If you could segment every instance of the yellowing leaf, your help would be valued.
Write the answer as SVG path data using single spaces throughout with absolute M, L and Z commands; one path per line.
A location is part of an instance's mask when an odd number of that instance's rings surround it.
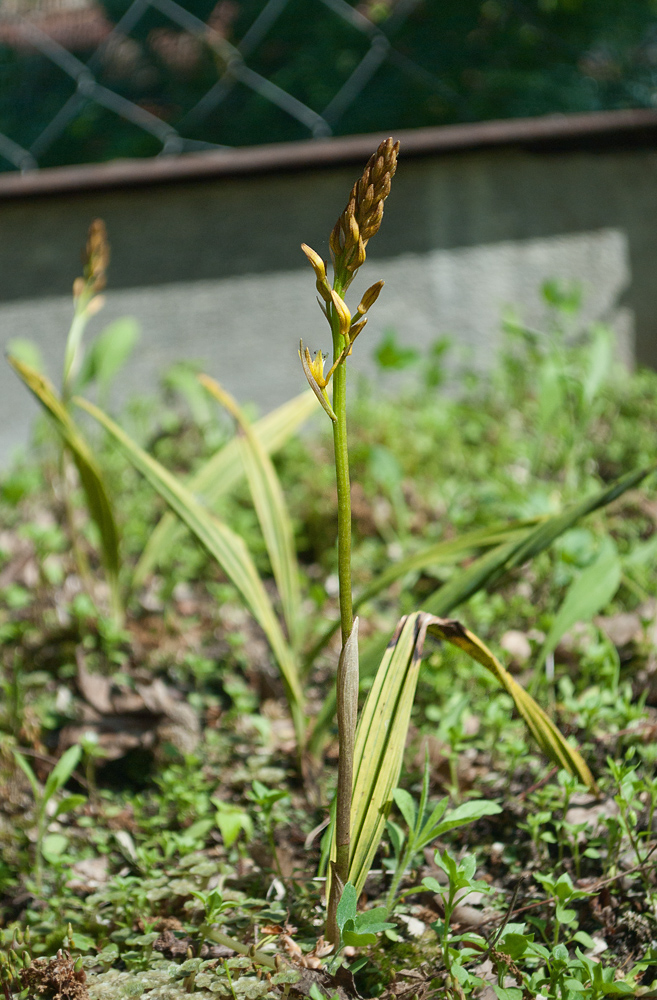
M 282 489 L 272 462 L 263 444 L 234 398 L 209 376 L 199 375 L 199 381 L 209 392 L 235 419 L 239 428 L 238 442 L 252 497 L 267 549 L 280 596 L 289 639 L 296 646 L 300 625 L 300 597 L 299 574 L 292 527 Z
M 186 483 L 188 490 L 210 507 L 239 483 L 244 474 L 239 442 L 233 439 L 204 464 Z M 308 390 L 263 417 L 252 426 L 268 455 L 281 448 L 307 418 L 316 411 L 315 396 Z M 160 563 L 166 561 L 175 550 L 176 544 L 186 528 L 172 513 L 166 513 L 153 531 L 138 563 L 133 576 L 134 585 L 139 586 Z
M 577 777 L 592 790 L 596 788 L 594 778 L 579 752 L 568 743 L 552 721 L 534 700 L 515 680 L 479 638 L 457 621 L 433 617 L 428 627 L 429 633 L 458 647 L 490 671 L 511 696 L 519 712 L 539 746 L 548 758 Z
M 7 360 L 46 411 L 71 454 L 75 463 L 86 498 L 89 514 L 99 529 L 103 561 L 110 586 L 114 594 L 115 605 L 118 605 L 118 576 L 120 567 L 119 536 L 111 502 L 100 470 L 97 465 L 90 448 L 49 380 L 27 364 L 9 355 Z
M 549 758 L 576 776 L 593 791 L 596 787 L 592 774 L 578 751 L 569 745 L 554 723 L 499 662 L 481 640 L 457 621 L 439 618 L 424 612 L 416 612 L 400 620 L 395 633 L 386 650 L 363 708 L 357 731 L 354 758 L 354 775 L 351 817 L 351 847 L 348 879 L 360 894 L 378 847 L 393 800 L 393 794 L 399 779 L 426 634 L 451 643 L 461 649 L 493 673 L 513 699 L 518 710 L 540 747 Z M 331 849 L 331 860 L 336 858 L 335 827 Z M 327 872 L 327 896 L 330 890 L 331 869 L 330 865 Z
M 145 477 L 217 561 L 223 570 L 239 591 L 254 617 L 264 631 L 280 669 L 294 723 L 300 749 L 303 745 L 305 734 L 304 702 L 295 655 L 285 638 L 268 596 L 243 539 L 206 510 L 187 489 L 158 462 L 144 451 L 107 415 L 86 400 L 76 398 L 72 401 L 91 414 L 113 437 L 127 458 Z

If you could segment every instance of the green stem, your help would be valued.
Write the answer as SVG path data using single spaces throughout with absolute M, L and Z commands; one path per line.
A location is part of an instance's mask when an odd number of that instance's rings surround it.
M 392 912 L 394 904 L 401 881 L 410 864 L 413 854 L 412 844 L 410 839 L 413 831 L 409 831 L 409 842 L 402 856 L 393 876 L 386 900 L 386 906 L 388 913 Z
M 248 946 L 216 929 L 210 929 L 205 932 L 205 938 L 214 942 L 225 946 L 240 954 L 249 956 L 257 963 L 266 967 L 272 970 L 278 971 L 279 967 L 276 962 L 276 958 L 269 954 L 254 949 L 253 946 Z
M 351 505 L 346 410 L 346 367 L 344 361 L 336 367 L 333 377 L 333 407 L 337 420 L 333 423 L 334 447 L 338 508 L 338 568 L 342 645 L 343 652 L 353 628 L 353 611 L 351 577 Z M 348 880 L 350 847 L 350 821 L 352 786 L 352 765 L 345 767 L 345 758 L 350 753 L 340 738 L 337 801 L 339 817 L 336 860 L 333 865 L 327 916 L 326 938 L 338 948 L 339 934 L 336 919 L 336 912 L 342 889 Z M 333 307 L 331 317 L 334 362 L 339 358 L 344 346 L 344 339 L 340 332 L 339 318 Z M 345 283 L 336 276 L 334 288 L 341 296 Z
M 346 414 L 346 369 L 343 362 L 336 370 L 333 377 L 333 408 L 338 420 L 333 424 L 338 510 L 338 562 L 339 596 L 342 637 L 342 646 L 350 635 L 353 623 L 351 576 L 351 506 Z M 333 351 L 340 354 L 341 346 L 338 342 Z M 334 336 L 334 345 L 342 338 Z

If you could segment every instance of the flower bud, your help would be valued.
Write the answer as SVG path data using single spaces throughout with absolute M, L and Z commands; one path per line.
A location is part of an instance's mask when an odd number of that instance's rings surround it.
M 331 290 L 331 298 L 333 306 L 339 322 L 341 335 L 348 339 L 348 334 L 351 323 L 351 314 L 345 302 L 335 291 Z
M 365 315 L 376 301 L 384 285 L 384 281 L 380 280 L 366 290 L 357 309 L 357 313 L 361 315 Z
M 312 266 L 316 276 L 316 287 L 321 297 L 325 303 L 330 303 L 330 288 L 326 274 L 326 264 L 319 255 L 312 248 L 305 244 L 301 244 L 301 248 Z
M 326 279 L 326 269 L 325 264 L 320 256 L 310 247 L 302 242 L 301 248 L 313 268 L 317 279 L 320 280 Z

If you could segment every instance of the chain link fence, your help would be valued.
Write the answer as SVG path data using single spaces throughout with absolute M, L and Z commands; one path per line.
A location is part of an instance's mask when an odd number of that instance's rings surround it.
M 107 159 L 117 155 L 167 155 L 285 139 L 321 138 L 358 129 L 358 115 L 347 121 L 350 111 L 385 98 L 387 89 L 422 91 L 422 100 L 457 101 L 457 97 L 441 79 L 416 61 L 394 40 L 418 4 L 418 0 L 352 5 L 345 0 L 269 0 L 244 4 L 223 0 L 203 17 L 195 0 L 135 0 L 113 20 L 110 2 L 101 8 L 83 0 L 5 0 L 0 9 L 0 49 L 6 56 L 0 67 L 4 107 L 0 137 L 0 168 L 27 171 L 56 164 Z

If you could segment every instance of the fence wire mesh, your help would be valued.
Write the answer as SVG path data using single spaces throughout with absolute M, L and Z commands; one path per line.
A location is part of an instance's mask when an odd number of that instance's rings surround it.
M 0 169 L 35 170 L 42 166 L 107 159 L 120 155 L 177 155 L 187 152 L 286 139 L 321 138 L 356 129 L 344 119 L 359 104 L 377 99 L 373 92 L 392 73 L 398 91 L 405 81 L 448 103 L 456 97 L 444 83 L 394 42 L 419 0 L 386 0 L 384 21 L 377 23 L 377 0 L 355 7 L 345 0 L 249 0 L 245 3 L 222 0 L 209 11 L 202 0 L 136 0 L 117 11 L 111 0 L 100 6 L 93 0 L 5 0 L 0 7 L 0 84 L 1 96 Z

